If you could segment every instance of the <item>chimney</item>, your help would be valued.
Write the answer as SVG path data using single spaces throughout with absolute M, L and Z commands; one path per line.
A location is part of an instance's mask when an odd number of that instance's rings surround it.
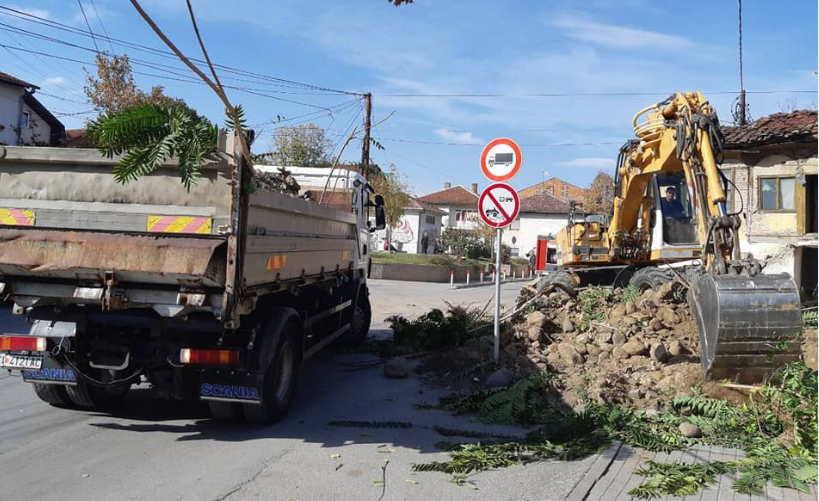
M 472 183 L 471 186 L 471 191 L 476 194 L 477 194 L 478 190 L 478 183 Z
M 444 182 L 444 189 L 448 189 L 451 188 L 451 183 L 449 182 Z

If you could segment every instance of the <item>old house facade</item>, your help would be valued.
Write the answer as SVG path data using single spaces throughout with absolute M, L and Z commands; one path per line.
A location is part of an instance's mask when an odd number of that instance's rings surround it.
M 520 197 L 524 198 L 544 193 L 566 200 L 582 200 L 586 190 L 577 186 L 555 177 L 553 177 L 542 182 L 523 189 L 518 192 Z
M 477 183 L 472 183 L 470 191 L 460 185 L 452 187 L 451 183 L 445 182 L 443 190 L 432 193 L 418 198 L 419 201 L 436 207 L 445 213 L 442 219 L 443 228 L 453 228 L 469 230 L 475 230 L 480 223 L 477 207 L 479 197 Z
M 536 248 L 538 236 L 553 236 L 566 226 L 570 203 L 545 192 L 526 197 L 520 199 L 521 205 L 519 216 L 503 231 L 503 244 L 509 246 L 512 256 L 524 256 L 531 251 Z
M 425 203 L 411 197 L 406 206 L 398 224 L 388 230 L 379 230 L 376 234 L 375 250 L 380 251 L 384 250 L 388 238 L 394 250 L 411 254 L 432 253 L 435 240 L 442 235 L 442 218 L 446 216 L 445 212 L 430 204 Z M 428 245 L 425 250 L 422 246 L 422 238 L 425 232 L 428 237 Z
M 765 263 L 764 273 L 786 272 L 793 276 L 804 300 L 815 299 L 817 283 L 817 160 L 817 112 L 813 110 L 800 110 L 790 113 L 779 113 L 764 117 L 748 125 L 723 128 L 725 143 L 723 170 L 736 189 L 729 187 L 729 205 L 734 212 L 745 211 L 745 216 L 740 230 L 741 248 Z
M 0 144 L 13 145 L 26 145 L 59 146 L 61 141 L 65 136 L 65 130 L 63 124 L 35 98 L 34 94 L 39 87 L 8 74 L 0 71 Z

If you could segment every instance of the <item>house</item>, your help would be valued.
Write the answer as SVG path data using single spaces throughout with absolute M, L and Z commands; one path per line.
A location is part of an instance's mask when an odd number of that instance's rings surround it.
M 411 254 L 424 253 L 431 253 L 433 243 L 442 233 L 442 219 L 447 213 L 430 204 L 423 202 L 411 196 L 409 201 L 404 208 L 404 212 L 398 224 L 388 230 L 381 230 L 377 232 L 377 241 L 374 245 L 376 250 L 384 250 L 384 244 L 389 237 L 393 247 L 399 251 Z M 426 232 L 429 238 L 428 249 L 422 249 L 421 242 L 422 236 Z
M 453 228 L 471 230 L 476 229 L 480 223 L 477 207 L 479 197 L 477 183 L 472 183 L 470 191 L 460 185 L 452 187 L 450 182 L 444 182 L 444 189 L 418 198 L 418 201 L 434 206 L 445 213 L 442 220 L 444 228 Z
M 62 123 L 35 98 L 34 94 L 39 87 L 8 74 L 0 71 L 0 144 L 13 145 L 48 146 L 58 146 L 65 135 L 65 129 Z
M 733 212 L 746 211 L 740 232 L 740 244 L 743 251 L 750 252 L 765 264 L 764 273 L 786 272 L 793 276 L 804 299 L 815 299 L 817 283 L 817 140 L 817 110 L 800 110 L 789 113 L 779 113 L 764 117 L 748 125 L 723 128 L 725 157 L 722 168 L 735 189 L 729 187 L 728 205 Z
M 519 191 L 519 197 L 523 198 L 539 194 L 544 193 L 566 200 L 582 200 L 586 190 L 555 177 L 549 179 Z
M 554 236 L 566 225 L 569 211 L 569 202 L 544 191 L 527 197 L 521 197 L 520 201 L 521 205 L 519 215 L 503 232 L 502 243 L 510 248 L 512 256 L 524 256 L 536 247 L 539 236 Z

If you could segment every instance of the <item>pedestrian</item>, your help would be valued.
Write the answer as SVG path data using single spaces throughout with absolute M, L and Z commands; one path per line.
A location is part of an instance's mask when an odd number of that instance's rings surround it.
M 534 249 L 533 249 L 528 253 L 528 257 L 529 267 L 531 271 L 535 271 L 536 261 L 536 253 Z
M 427 248 L 429 244 L 429 237 L 428 232 L 425 231 L 421 239 L 421 251 L 422 255 L 427 253 Z

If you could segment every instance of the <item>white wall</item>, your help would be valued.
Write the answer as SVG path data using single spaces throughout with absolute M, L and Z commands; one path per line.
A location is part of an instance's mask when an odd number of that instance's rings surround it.
M 4 129 L 0 131 L 0 144 L 13 145 L 18 145 L 18 139 L 14 129 L 19 126 L 22 98 L 24 91 L 23 87 L 0 83 L 0 125 Z
M 437 207 L 448 214 L 442 218 L 442 223 L 444 227 L 471 230 L 476 228 L 481 222 L 475 206 L 471 205 L 451 205 L 449 206 L 439 206 Z M 474 214 L 473 220 L 461 221 L 456 221 L 455 210 L 467 210 L 473 212 Z
M 421 252 L 420 241 L 424 231 L 428 232 L 429 238 L 429 247 L 428 252 L 432 253 L 432 241 L 442 234 L 441 225 L 441 215 L 433 214 L 425 211 L 415 210 L 406 210 L 398 225 L 391 230 L 392 246 L 399 251 L 414 254 Z M 375 251 L 384 252 L 384 242 L 387 238 L 387 229 L 376 232 L 372 245 Z M 435 222 L 431 224 L 426 222 L 426 216 L 432 216 Z
M 419 231 L 417 237 L 418 242 L 417 247 L 417 252 L 420 253 L 422 252 L 420 240 L 424 232 L 428 232 L 429 240 L 428 248 L 425 252 L 429 253 L 433 253 L 433 241 L 442 234 L 442 216 L 437 214 L 432 214 L 428 212 L 423 212 L 420 214 Z M 427 219 L 428 217 L 432 218 L 433 223 L 427 223 Z
M 30 123 L 28 128 L 21 129 L 20 138 L 20 143 L 27 145 L 50 145 L 51 126 L 23 101 L 22 111 L 30 113 Z
M 524 213 L 519 216 L 519 228 L 514 230 L 509 228 L 517 225 L 514 224 L 504 229 L 503 234 L 502 243 L 510 247 L 519 249 L 518 255 L 522 257 L 537 246 L 537 237 L 540 235 L 556 234 L 567 225 L 567 215 L 563 214 L 548 214 Z M 516 237 L 516 243 L 512 244 L 512 237 Z

